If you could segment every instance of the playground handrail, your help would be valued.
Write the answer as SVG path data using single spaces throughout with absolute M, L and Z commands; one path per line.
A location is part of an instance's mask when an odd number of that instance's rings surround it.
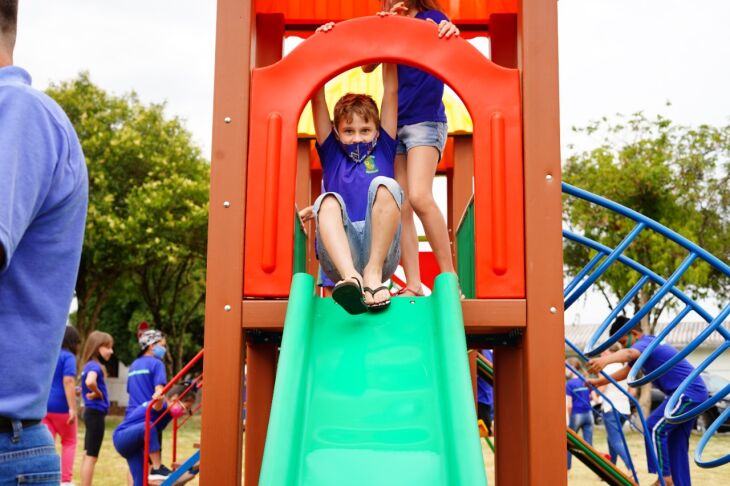
M 730 312 L 730 303 L 714 317 L 699 304 L 676 287 L 678 281 L 698 257 L 725 275 L 730 277 L 730 266 L 689 240 L 657 222 L 629 208 L 566 183 L 561 184 L 564 193 L 603 207 L 635 221 L 637 225 L 616 248 L 612 249 L 590 239 L 567 230 L 563 230 L 564 237 L 598 252 L 568 285 L 564 292 L 566 309 L 580 297 L 600 276 L 616 260 L 641 274 L 641 278 L 604 320 L 588 341 L 585 354 L 589 356 L 596 356 L 631 330 L 649 313 L 660 300 L 670 293 L 686 305 L 644 351 L 633 365 L 628 376 L 628 385 L 638 386 L 655 380 L 663 375 L 693 351 L 713 333 L 718 332 L 726 341 L 699 365 L 670 396 L 665 416 L 668 422 L 677 423 L 693 419 L 707 410 L 730 393 L 730 384 L 716 394 L 678 415 L 672 415 L 671 411 L 692 382 L 719 356 L 730 346 L 730 332 L 723 325 Z M 688 251 L 687 257 L 667 280 L 622 254 L 643 228 L 648 228 L 672 241 Z M 664 364 L 642 377 L 638 377 L 642 367 L 654 351 L 690 311 L 695 311 L 708 323 L 707 327 Z M 643 307 L 614 334 L 600 344 L 596 344 L 611 323 L 650 279 L 660 287 Z M 730 454 L 712 461 L 702 461 L 701 454 L 710 437 L 728 417 L 728 413 L 722 413 L 705 432 L 696 452 L 695 462 L 702 467 L 713 467 L 730 462 Z
M 144 449 L 143 474 L 143 485 L 147 486 L 149 482 L 148 480 L 149 466 L 148 460 L 149 456 L 150 436 L 150 429 L 154 424 L 150 424 L 152 408 L 158 400 L 163 399 L 164 395 L 181 379 L 189 372 L 192 367 L 204 356 L 204 351 L 202 348 L 194 358 L 189 361 L 170 381 L 166 384 L 156 400 L 150 400 L 146 408 L 145 419 Z M 169 413 L 169 408 L 162 412 L 155 422 L 155 424 L 166 414 Z M 185 393 L 191 388 L 189 386 L 184 393 Z

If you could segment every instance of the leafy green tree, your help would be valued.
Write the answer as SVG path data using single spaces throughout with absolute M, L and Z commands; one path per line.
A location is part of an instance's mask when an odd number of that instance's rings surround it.
M 109 94 L 92 83 L 87 72 L 74 79 L 52 85 L 47 91 L 66 111 L 77 132 L 85 154 L 89 173 L 89 207 L 84 247 L 76 290 L 79 307 L 76 317 L 76 324 L 83 338 L 100 325 L 101 316 L 115 314 L 132 319 L 141 314 L 148 314 L 154 326 L 166 333 L 175 357 L 174 368 L 179 367 L 186 354 L 186 346 L 191 347 L 189 326 L 200 325 L 204 292 L 209 166 L 178 118 L 165 118 L 163 104 L 143 104 L 134 93 L 117 96 Z M 136 322 L 127 322 L 127 334 L 121 342 L 136 342 L 133 332 Z
M 606 118 L 582 128 L 574 129 L 581 136 L 601 139 L 593 149 L 573 152 L 564 163 L 564 179 L 569 183 L 617 202 L 650 217 L 722 258 L 727 259 L 730 240 L 728 236 L 730 189 L 728 185 L 728 165 L 730 161 L 730 126 L 718 127 L 703 125 L 696 127 L 680 126 L 661 116 L 649 120 L 642 112 L 626 117 L 619 115 L 613 120 Z M 612 248 L 618 245 L 635 225 L 633 221 L 572 197 L 564 199 L 564 218 L 568 227 Z M 649 230 L 644 230 L 626 251 L 626 255 L 665 277 L 671 275 L 687 255 L 687 251 L 665 238 Z M 616 263 L 595 284 L 611 308 L 630 290 L 640 277 L 622 265 Z M 705 297 L 727 284 L 727 280 L 711 270 L 708 265 L 695 263 L 680 281 L 680 286 L 693 297 Z M 565 241 L 565 267 L 567 276 L 575 275 L 595 253 L 582 246 Z M 664 298 L 644 321 L 645 330 L 652 333 L 663 312 L 677 304 L 676 299 Z M 656 284 L 649 284 L 632 300 L 633 311 L 637 312 L 657 290 Z

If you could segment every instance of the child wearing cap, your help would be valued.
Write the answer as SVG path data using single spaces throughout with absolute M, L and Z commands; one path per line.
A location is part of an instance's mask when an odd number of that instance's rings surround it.
M 150 329 L 143 332 L 139 338 L 140 353 L 137 359 L 133 361 L 128 371 L 127 390 L 129 397 L 125 417 L 129 416 L 140 406 L 159 396 L 167 383 L 166 370 L 163 360 L 166 353 L 166 340 L 163 334 L 157 330 Z M 154 463 L 159 463 L 160 451 L 149 454 Z M 153 467 L 153 472 L 165 477 L 169 470 L 163 465 L 163 471 L 156 471 Z M 159 440 L 161 445 L 161 429 Z

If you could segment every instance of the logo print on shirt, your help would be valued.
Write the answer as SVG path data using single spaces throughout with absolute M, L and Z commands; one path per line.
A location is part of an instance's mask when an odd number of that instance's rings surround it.
M 374 155 L 369 155 L 369 156 L 365 158 L 363 162 L 365 166 L 366 172 L 366 173 L 371 174 L 380 172 L 379 171 L 377 166 L 375 163 L 375 159 Z

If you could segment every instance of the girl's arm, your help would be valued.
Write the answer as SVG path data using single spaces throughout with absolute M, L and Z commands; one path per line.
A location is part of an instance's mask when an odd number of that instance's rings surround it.
M 391 137 L 395 139 L 397 133 L 398 113 L 398 86 L 397 65 L 391 63 L 383 64 L 383 78 L 384 90 L 381 108 L 381 129 L 385 130 Z
M 68 424 L 72 423 L 76 420 L 77 414 L 77 409 L 75 389 L 75 378 L 71 376 L 64 376 L 63 379 L 63 384 L 64 392 L 67 402 L 69 409 L 67 422 Z
M 86 386 L 92 391 L 86 394 L 86 398 L 89 400 L 99 399 L 103 399 L 103 395 L 98 387 L 97 382 L 97 372 L 93 371 L 89 371 L 87 375 L 85 381 Z

